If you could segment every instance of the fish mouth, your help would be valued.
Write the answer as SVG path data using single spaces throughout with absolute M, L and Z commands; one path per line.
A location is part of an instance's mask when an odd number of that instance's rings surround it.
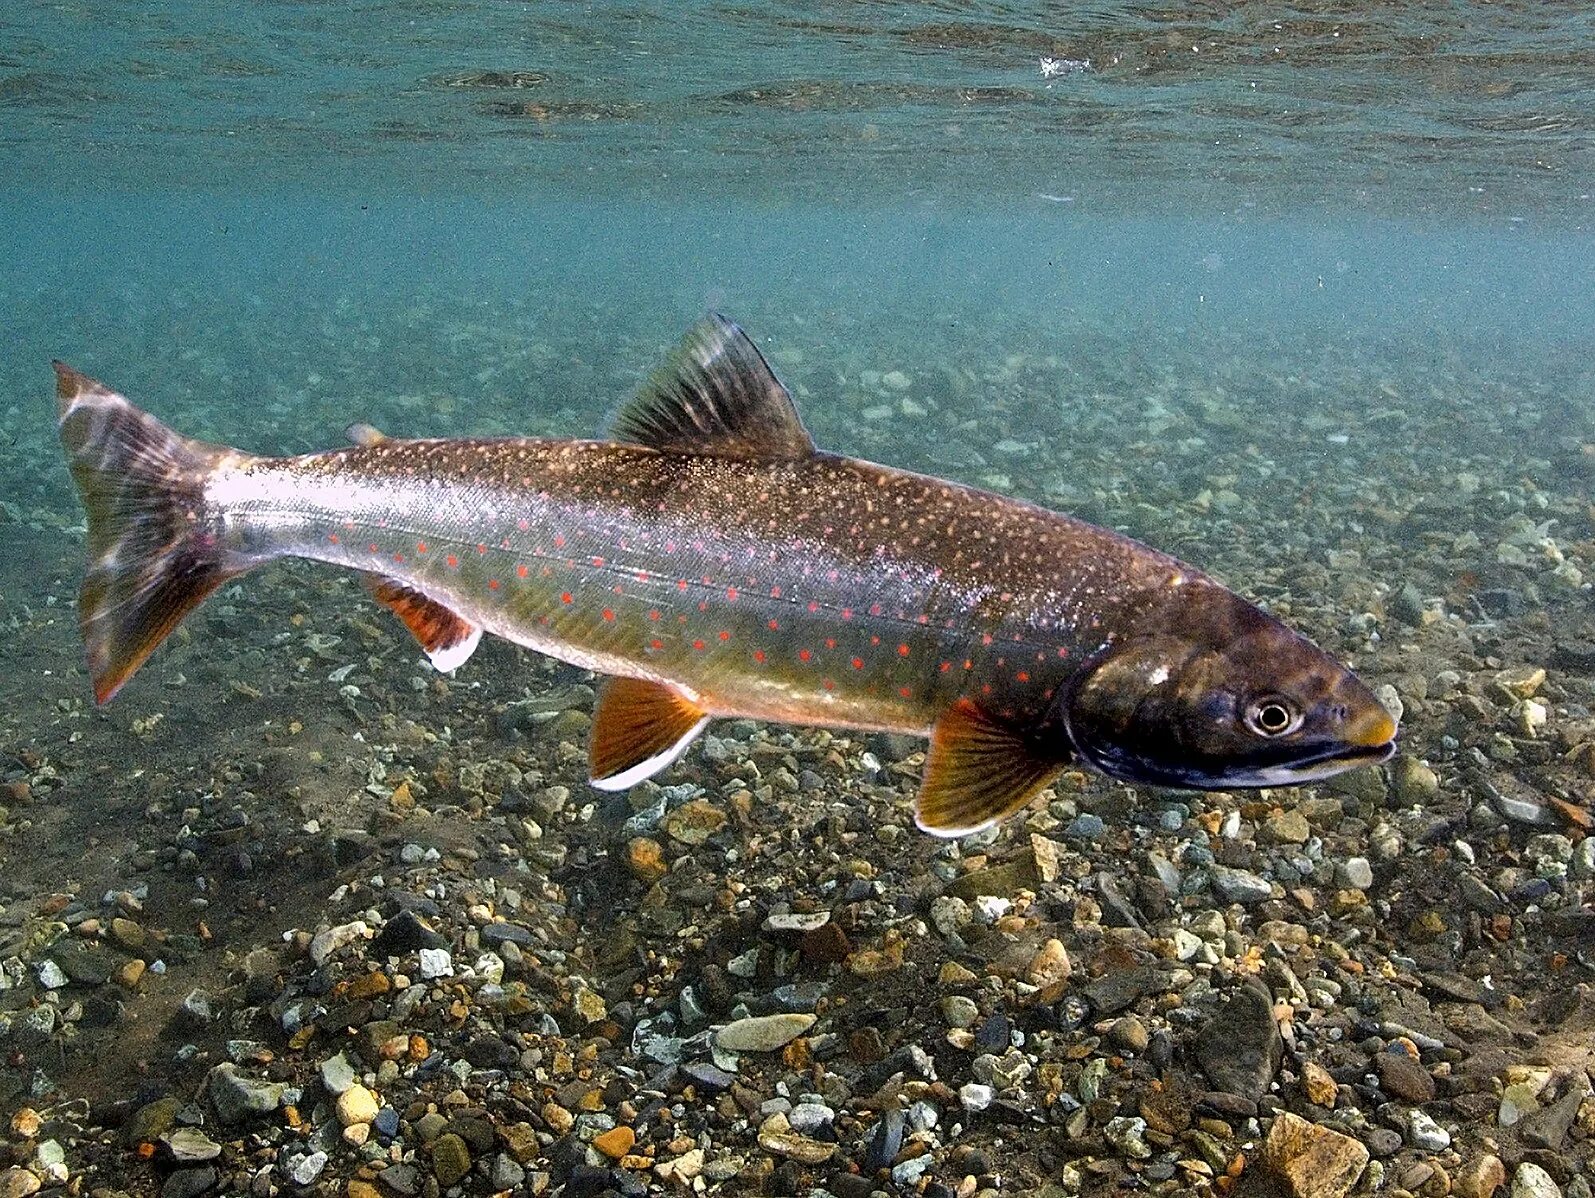
M 1258 785 L 1269 786 L 1297 785 L 1326 778 L 1361 766 L 1378 764 L 1390 759 L 1396 753 L 1395 724 L 1386 717 L 1390 734 L 1383 739 L 1340 744 L 1315 755 L 1257 770 Z

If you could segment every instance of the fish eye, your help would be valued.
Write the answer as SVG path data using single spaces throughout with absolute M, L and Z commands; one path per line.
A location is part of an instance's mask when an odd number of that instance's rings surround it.
M 1302 722 L 1302 715 L 1289 701 L 1279 695 L 1266 695 L 1253 700 L 1247 708 L 1244 719 L 1248 728 L 1259 735 L 1272 738 L 1285 735 L 1298 729 Z

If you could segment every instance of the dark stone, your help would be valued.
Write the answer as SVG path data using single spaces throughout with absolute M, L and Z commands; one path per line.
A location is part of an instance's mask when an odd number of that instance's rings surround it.
M 1140 917 L 1132 902 L 1124 893 L 1115 877 L 1110 872 L 1098 872 L 1094 880 L 1097 897 L 1102 911 L 1102 922 L 1105 926 L 1144 930 Z
M 1396 1131 L 1385 1128 L 1373 1127 L 1364 1130 L 1363 1141 L 1372 1156 L 1382 1159 L 1392 1157 L 1401 1149 L 1403 1142 L 1401 1135 Z
M 700 1088 L 715 1092 L 727 1089 L 735 1082 L 736 1077 L 708 1062 L 699 1062 L 682 1066 L 682 1073 Z
M 54 948 L 50 956 L 73 983 L 96 986 L 105 984 L 109 979 L 114 966 L 110 955 L 101 948 L 82 942 L 72 941 Z
M 372 1126 L 374 1132 L 379 1138 L 392 1139 L 399 1133 L 400 1117 L 399 1112 L 391 1107 L 383 1107 L 373 1121 Z
M 179 1170 L 171 1174 L 166 1180 L 161 1189 L 161 1198 L 198 1198 L 215 1190 L 220 1180 L 218 1169 L 207 1165 L 199 1168 Z
M 1167 1028 L 1157 1028 L 1151 1035 L 1146 1055 L 1147 1060 L 1153 1068 L 1159 1071 L 1166 1070 L 1172 1061 L 1174 1050 L 1174 1040 Z
M 1268 1088 L 1282 1059 L 1283 1043 L 1274 1017 L 1271 997 L 1261 987 L 1248 983 L 1238 987 L 1196 1036 L 1193 1050 L 1198 1064 L 1215 1089 L 1256 1102 Z
M 1390 1097 L 1409 1103 L 1419 1105 L 1431 1101 L 1435 1096 L 1435 1080 L 1425 1068 L 1402 1050 L 1379 1052 L 1374 1059 L 1375 1071 L 1382 1089 Z
M 482 1155 L 491 1151 L 496 1144 L 496 1135 L 493 1125 L 485 1119 L 472 1116 L 458 1116 L 449 1120 L 445 1128 L 444 1134 L 452 1133 L 459 1136 L 472 1150 L 474 1155 Z
M 999 1012 L 992 1015 L 982 1023 L 975 1036 L 976 1049 L 981 1052 L 996 1053 L 1006 1052 L 1011 1046 L 1012 1023 L 1008 1017 Z
M 1553 651 L 1553 664 L 1569 670 L 1587 674 L 1595 672 L 1595 642 L 1574 640 L 1559 640 Z
M 901 1109 L 892 1108 L 884 1112 L 869 1136 L 861 1165 L 866 1177 L 872 1176 L 877 1171 L 891 1166 L 901 1148 L 905 1124 L 905 1115 Z
M 1526 602 L 1521 592 L 1510 588 L 1491 588 L 1475 591 L 1474 598 L 1481 610 L 1488 616 L 1499 619 L 1520 617 L 1526 609 Z
M 696 991 L 706 1011 L 712 1014 L 724 1014 L 732 1008 L 733 992 L 726 974 L 720 966 L 710 964 L 704 967 L 700 976 L 700 981 Z
M 612 1192 L 619 1194 L 623 1198 L 646 1198 L 647 1190 L 646 1183 L 618 1168 L 594 1167 L 583 1164 L 572 1170 L 564 1191 L 565 1198 L 602 1198 Z
M 1255 1117 L 1259 1111 L 1256 1101 L 1235 1094 L 1223 1091 L 1207 1091 L 1199 1095 L 1196 1101 L 1200 1107 L 1227 1120 L 1241 1120 Z
M 1165 970 L 1156 966 L 1147 965 L 1109 972 L 1084 984 L 1080 990 L 1100 1015 L 1113 1014 L 1128 1008 L 1145 996 L 1160 991 L 1166 983 L 1168 975 Z
M 836 923 L 831 922 L 803 935 L 799 950 L 806 961 L 821 965 L 840 962 L 848 955 L 852 947 L 848 936 Z
M 530 947 L 534 943 L 535 939 L 530 930 L 522 926 L 503 922 L 494 922 L 483 927 L 480 934 L 483 941 L 490 947 L 497 947 L 506 942 L 511 942 L 522 948 Z
M 378 1174 L 377 1181 L 383 1192 L 401 1198 L 413 1198 L 421 1192 L 423 1184 L 420 1172 L 415 1166 L 406 1164 L 395 1164 L 388 1167 Z
M 446 941 L 411 911 L 402 911 L 387 922 L 371 943 L 370 956 L 379 959 L 395 956 L 401 956 L 426 948 L 441 948 L 446 946 Z
M 494 1036 L 484 1035 L 472 1039 L 460 1051 L 460 1056 L 477 1069 L 509 1071 L 518 1064 L 520 1056 L 519 1049 Z
M 1420 973 L 1420 980 L 1425 991 L 1438 999 L 1468 1003 L 1484 1003 L 1488 992 L 1479 982 L 1462 974 L 1441 970 Z
M 874 1191 L 875 1185 L 872 1179 L 862 1174 L 844 1173 L 836 1173 L 830 1178 L 827 1187 L 836 1198 L 869 1198 Z
M 1582 1084 L 1569 1082 L 1562 1096 L 1555 1102 L 1523 1119 L 1520 1126 L 1520 1135 L 1525 1143 L 1558 1152 L 1562 1150 L 1585 1096 Z

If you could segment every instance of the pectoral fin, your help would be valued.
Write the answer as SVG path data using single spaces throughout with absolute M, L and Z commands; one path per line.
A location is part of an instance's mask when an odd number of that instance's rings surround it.
M 621 677 L 609 680 L 596 705 L 590 741 L 590 779 L 593 786 L 610 792 L 625 789 L 651 776 L 677 760 L 708 723 L 710 717 L 687 695 L 662 683 Z
M 446 607 L 396 580 L 368 573 L 364 577 L 367 588 L 375 599 L 397 615 L 419 642 L 434 667 L 442 672 L 450 672 L 462 665 L 473 653 L 481 639 L 482 629 Z
M 1059 773 L 1065 763 L 1039 755 L 1034 744 L 1014 729 L 991 718 L 975 703 L 965 698 L 944 714 L 935 726 L 925 764 L 923 781 L 916 807 L 916 822 L 921 829 L 939 837 L 957 837 L 979 832 L 1022 808 Z

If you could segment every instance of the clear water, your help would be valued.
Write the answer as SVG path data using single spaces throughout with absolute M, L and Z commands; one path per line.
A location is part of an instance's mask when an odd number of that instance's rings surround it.
M 163 650 L 104 717 L 119 732 L 159 711 L 174 718 L 135 742 L 82 715 L 88 689 L 70 614 L 82 552 L 79 510 L 53 439 L 50 358 L 96 374 L 186 432 L 266 452 L 335 445 L 353 419 L 399 434 L 591 434 L 684 329 L 711 307 L 737 318 L 773 358 L 825 447 L 978 482 L 1130 530 L 1258 596 L 1407 699 L 1406 746 L 1454 782 L 1512 725 L 1467 727 L 1414 679 L 1550 663 L 1559 692 L 1551 730 L 1588 723 L 1595 682 L 1556 656 L 1559 641 L 1595 641 L 1590 585 L 1595 567 L 1595 7 L 1536 3 L 1142 5 L 386 2 L 145 3 L 9 0 L 0 11 L 0 614 L 11 631 L 0 724 L 8 751 L 42 744 L 84 804 L 122 751 L 185 793 L 204 785 L 191 730 L 199 718 L 225 746 L 260 718 L 226 683 L 246 678 L 300 713 L 338 705 L 337 686 L 272 646 L 294 611 L 327 628 L 367 614 L 357 590 L 306 568 L 249 579 L 228 602 L 251 614 L 246 637 L 220 616 Z M 1584 795 L 1576 730 L 1519 759 L 1532 787 Z M 507 653 L 470 680 L 490 702 L 524 693 Z M 34 839 L 4 868 L 65 868 L 77 844 Z M 1447 618 L 1434 626 L 1398 614 L 1407 589 Z M 395 628 L 383 659 L 407 670 L 415 654 Z M 115 784 L 137 812 L 149 798 L 136 779 Z M 1499 611 L 1478 601 L 1492 590 L 1516 597 Z

